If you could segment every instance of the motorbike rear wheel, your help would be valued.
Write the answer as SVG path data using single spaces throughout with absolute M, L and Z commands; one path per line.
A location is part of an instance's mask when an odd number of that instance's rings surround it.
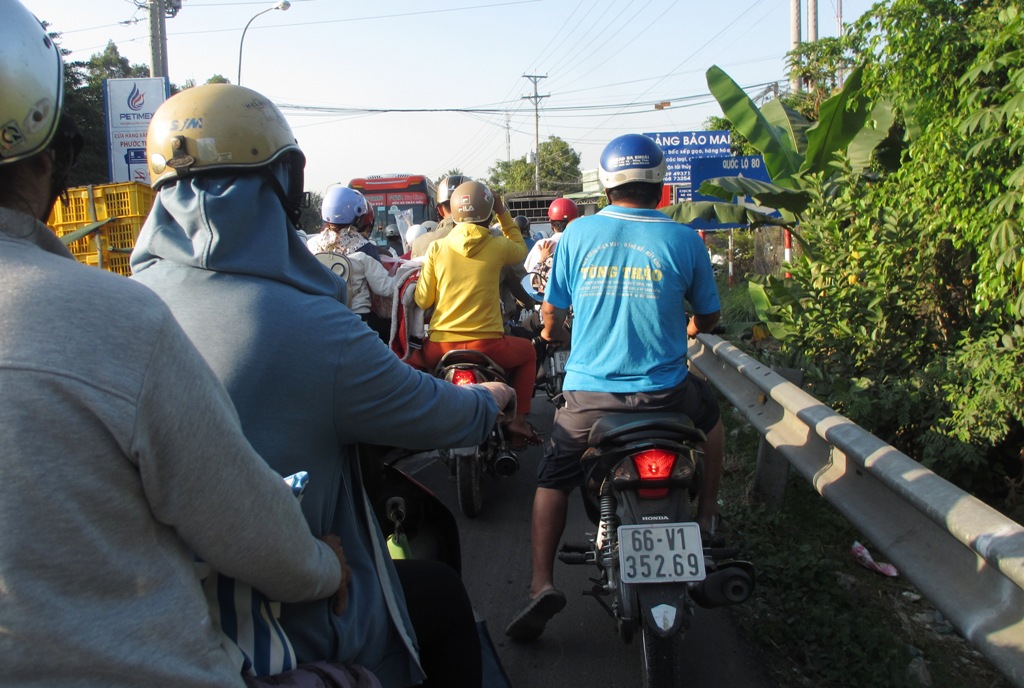
M 684 634 L 681 630 L 668 637 L 661 636 L 644 624 L 641 630 L 643 653 L 643 688 L 682 688 L 682 647 Z
M 469 519 L 478 516 L 482 508 L 481 469 L 481 460 L 479 451 L 471 455 L 460 455 L 455 457 L 455 472 L 457 487 L 457 492 L 460 509 Z

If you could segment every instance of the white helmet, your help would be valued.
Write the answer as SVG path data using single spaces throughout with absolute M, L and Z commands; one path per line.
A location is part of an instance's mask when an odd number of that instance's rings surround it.
M 367 213 L 368 204 L 364 197 L 359 191 L 343 186 L 334 186 L 327 191 L 324 197 L 321 208 L 322 221 L 337 225 L 351 225 L 360 217 Z
M 404 239 L 404 242 L 407 249 L 411 247 L 412 243 L 416 238 L 430 231 L 423 226 L 425 225 L 415 224 L 407 229 Z
M 59 50 L 50 38 L 41 23 L 17 0 L 0 0 L 0 165 L 27 159 L 47 149 L 57 133 L 60 122 L 64 95 L 62 62 Z

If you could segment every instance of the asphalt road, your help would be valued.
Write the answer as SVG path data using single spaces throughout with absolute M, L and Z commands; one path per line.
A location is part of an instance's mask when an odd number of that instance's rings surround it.
M 568 597 L 569 605 L 550 622 L 539 640 L 524 645 L 505 638 L 504 627 L 527 601 L 530 573 L 530 513 L 535 485 L 535 471 L 542 452 L 540 447 L 520 452 L 521 469 L 514 477 L 499 479 L 485 476 L 482 514 L 470 520 L 458 510 L 455 485 L 445 466 L 428 455 L 404 468 L 430 489 L 455 513 L 460 528 L 464 580 L 478 615 L 485 620 L 499 656 L 514 688 L 638 688 L 641 681 L 641 649 L 639 637 L 629 646 L 620 640 L 611 617 L 591 597 L 582 597 L 582 591 L 591 587 L 587 577 L 596 573 L 591 567 L 556 564 L 556 584 Z M 688 688 L 774 688 L 761 669 L 752 650 L 744 644 L 733 627 L 727 610 L 698 610 L 684 644 Z M 564 540 L 578 541 L 595 528 L 585 517 L 578 495 L 574 495 Z M 535 398 L 530 419 L 545 436 L 549 434 L 554 408 L 540 395 Z

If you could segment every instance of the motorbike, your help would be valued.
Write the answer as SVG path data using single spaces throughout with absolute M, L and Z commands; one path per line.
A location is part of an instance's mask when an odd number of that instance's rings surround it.
M 704 541 L 691 504 L 700 490 L 703 456 L 698 446 L 706 437 L 689 419 L 679 413 L 638 412 L 607 415 L 593 424 L 581 465 L 585 476 L 582 494 L 587 514 L 598 530 L 581 544 L 564 544 L 557 555 L 564 564 L 596 566 L 598 574 L 585 594 L 593 597 L 616 622 L 620 639 L 629 644 L 638 634 L 642 640 L 643 688 L 677 688 L 684 674 L 680 647 L 697 605 L 708 608 L 739 604 L 748 599 L 755 586 L 755 572 L 752 563 L 736 559 L 740 549 Z
M 540 313 L 540 305 L 532 309 L 525 309 L 521 312 L 518 327 L 532 334 L 532 341 L 537 352 L 538 367 L 535 390 L 543 391 L 549 400 L 558 408 L 563 403 L 561 396 L 566 364 L 570 351 L 568 343 L 555 347 L 539 338 L 543 325 Z M 543 301 L 543 274 L 532 272 L 523 277 L 522 284 L 527 293 L 538 301 Z M 566 322 L 567 328 L 571 328 L 571 315 Z
M 487 474 L 500 478 L 512 476 L 519 470 L 519 463 L 500 422 L 496 421 L 485 441 L 476 446 L 441 450 L 440 456 L 455 478 L 459 508 L 466 517 L 474 518 L 481 512 L 483 504 L 482 485 L 482 475 Z M 439 361 L 434 372 L 434 376 L 457 385 L 475 384 L 488 381 L 507 382 L 504 370 L 486 355 L 477 351 L 467 349 L 449 351 Z M 514 415 L 514 410 L 505 409 L 505 414 Z
M 378 523 L 387 540 L 388 549 L 392 559 L 416 559 L 438 561 L 446 564 L 462 576 L 462 557 L 458 524 L 454 515 L 430 490 L 412 477 L 403 467 L 407 460 L 414 460 L 419 452 L 377 445 L 359 444 L 359 457 L 364 485 Z M 477 629 L 482 655 L 483 685 L 493 688 L 511 688 L 511 684 L 492 641 L 485 622 L 482 618 L 477 621 Z

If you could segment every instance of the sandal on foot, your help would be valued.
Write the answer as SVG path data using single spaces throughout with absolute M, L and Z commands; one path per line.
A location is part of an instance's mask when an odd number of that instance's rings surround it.
M 508 426 L 505 427 L 508 438 L 510 448 L 514 450 L 524 450 L 531 446 L 537 446 L 543 444 L 543 438 L 536 430 L 532 424 L 526 421 L 531 433 L 527 434 L 511 430 Z
M 521 641 L 533 641 L 541 635 L 548 621 L 565 607 L 566 603 L 565 594 L 553 588 L 545 591 L 531 600 L 527 607 L 518 614 L 506 628 L 505 633 L 511 639 Z

